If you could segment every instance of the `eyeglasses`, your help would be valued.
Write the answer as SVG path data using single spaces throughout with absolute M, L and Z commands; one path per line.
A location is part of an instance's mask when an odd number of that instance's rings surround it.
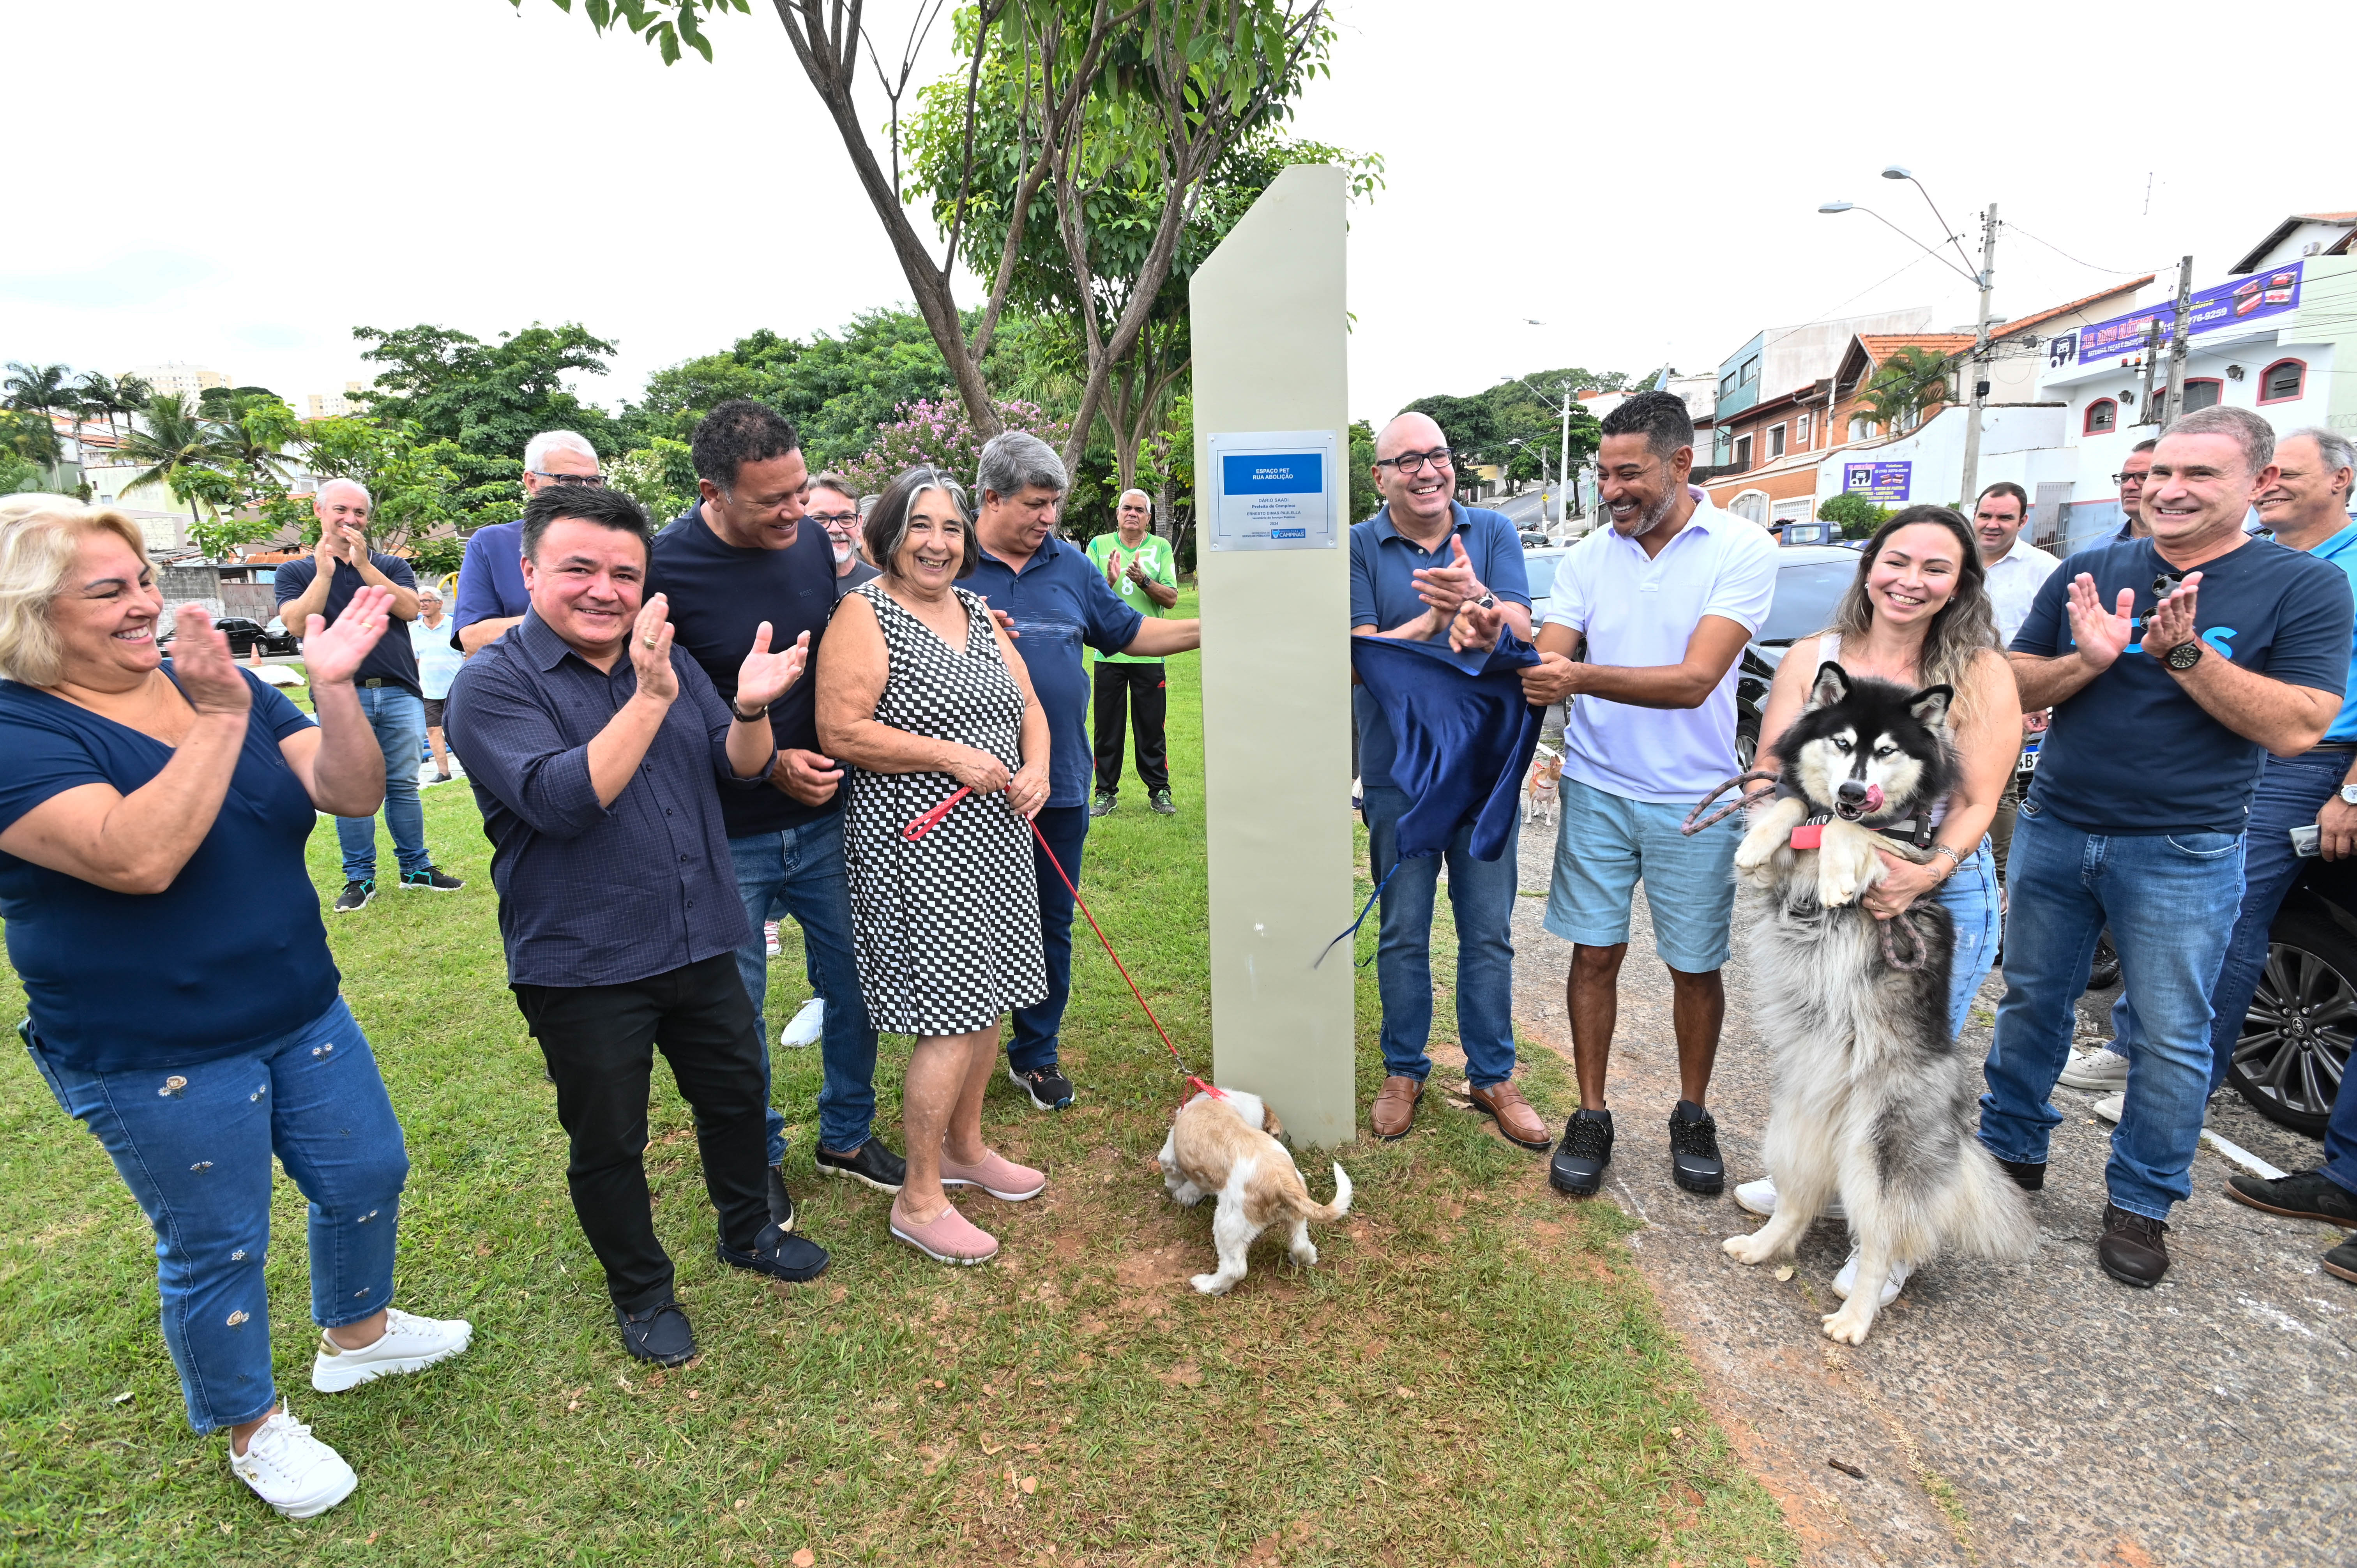
M 2124 472 L 2115 473 L 2111 478 L 2115 484 L 2124 484 L 2133 481 L 2140 485 L 2148 478 L 2148 470 L 2142 472 Z
M 808 520 L 825 527 L 856 525 L 860 520 L 856 511 L 844 512 L 813 512 L 805 513 Z
M 1374 466 L 1379 468 L 1391 467 L 1403 475 L 1413 475 L 1422 471 L 1428 463 L 1437 470 L 1452 467 L 1452 454 L 1448 448 L 1442 447 L 1421 453 L 1405 453 L 1392 458 L 1376 460 Z
M 579 485 L 588 487 L 603 487 L 606 477 L 601 473 L 587 474 L 554 473 L 538 470 L 529 470 L 533 475 L 555 484 L 565 485 Z

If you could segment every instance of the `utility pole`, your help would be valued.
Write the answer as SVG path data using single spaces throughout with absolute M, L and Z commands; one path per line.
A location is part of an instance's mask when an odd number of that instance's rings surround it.
M 1561 387 L 1564 396 L 1562 411 L 1560 460 L 1558 470 L 1563 495 L 1558 500 L 1556 521 L 1560 523 L 1568 521 L 1571 516 L 1570 470 L 1569 464 L 1569 417 L 1577 395 L 1567 381 Z
M 2190 351 L 2190 299 L 2191 292 L 2192 256 L 2181 257 L 2179 281 L 2172 326 L 2163 426 L 2174 423 L 2182 412 L 2184 374 Z
M 2161 421 L 2162 408 L 2155 394 L 2160 355 L 2159 324 L 2157 312 L 2148 328 L 2143 353 L 2143 410 L 2136 423 L 2158 424 Z
M 1987 370 L 1994 253 L 1998 225 L 1997 206 L 1992 201 L 1985 210 L 1982 263 L 1978 280 L 1979 298 L 1975 341 L 1965 372 L 1971 378 L 1963 464 L 1962 507 L 1969 510 L 1976 496 L 1984 407 L 1989 382 L 1985 377 Z

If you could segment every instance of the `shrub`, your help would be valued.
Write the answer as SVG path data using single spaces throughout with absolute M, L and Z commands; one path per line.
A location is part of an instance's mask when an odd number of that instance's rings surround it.
M 1818 518 L 1839 524 L 1845 538 L 1858 539 L 1868 537 L 1892 515 L 1890 510 L 1853 492 L 1843 492 L 1818 504 Z

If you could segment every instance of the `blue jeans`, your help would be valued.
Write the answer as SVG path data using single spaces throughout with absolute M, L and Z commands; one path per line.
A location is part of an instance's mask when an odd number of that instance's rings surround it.
M 67 1114 L 83 1122 L 104 1146 L 156 1233 L 162 1326 L 192 1425 L 201 1434 L 258 1419 L 275 1405 L 264 1273 L 269 1238 L 274 1153 L 307 1198 L 313 1320 L 328 1328 L 368 1319 L 391 1302 L 400 1197 L 409 1167 L 401 1131 L 365 1037 L 340 998 L 317 1018 L 280 1038 L 230 1057 L 189 1066 L 93 1073 L 65 1065 L 35 1040 L 27 1041 L 32 1059 Z
M 802 928 L 806 972 L 824 1006 L 821 1048 L 823 1080 L 818 1101 L 820 1144 L 835 1154 L 853 1154 L 869 1138 L 875 1102 L 873 1084 L 878 1038 L 867 1019 L 855 961 L 852 911 L 844 859 L 843 814 L 839 811 L 793 828 L 729 839 L 733 868 L 752 935 L 737 952 L 737 965 L 755 1010 L 762 1041 L 765 1103 L 769 1098 L 770 1034 L 762 1012 L 766 998 L 768 960 L 762 925 L 769 919 L 789 915 Z M 767 1114 L 769 1164 L 782 1163 L 787 1150 L 783 1115 L 771 1104 Z
M 1986 837 L 1980 846 L 1942 884 L 1933 898 L 1950 912 L 1955 925 L 1949 1021 L 1951 1037 L 1960 1036 L 1981 985 L 1993 964 L 2001 938 L 2000 904 L 1989 841 Z
M 1413 801 L 1396 786 L 1363 786 L 1363 818 L 1368 828 L 1372 875 L 1383 887 L 1376 964 L 1383 1015 L 1381 1042 L 1387 1075 L 1426 1079 L 1432 1067 L 1426 1050 L 1434 1014 L 1429 954 L 1439 872 L 1445 857 L 1458 935 L 1456 1002 L 1458 1034 L 1471 1086 L 1481 1089 L 1510 1079 L 1515 1064 L 1515 1040 L 1511 1013 L 1513 952 L 1510 928 L 1518 891 L 1518 825 L 1496 862 L 1480 862 L 1470 854 L 1471 825 L 1459 829 L 1443 854 L 1399 861 L 1396 827 Z
M 394 843 L 400 873 L 405 875 L 426 870 L 432 864 L 425 843 L 422 808 L 417 782 L 420 747 L 425 743 L 423 700 L 404 687 L 360 687 L 355 693 L 375 733 L 386 765 L 386 788 L 382 812 Z M 376 856 L 375 818 L 336 818 L 346 880 L 367 880 L 375 876 Z
M 1048 977 L 1048 994 L 1041 1003 L 1015 1010 L 1007 1051 L 1010 1066 L 1019 1073 L 1058 1064 L 1060 1023 L 1071 992 L 1074 896 L 1034 841 L 1033 854 L 1038 883 L 1043 951 Z M 1038 829 L 1075 888 L 1081 877 L 1082 857 L 1090 820 L 1086 804 L 1042 809 L 1036 818 Z
M 2212 993 L 2230 935 L 2216 912 L 2235 906 L 2242 895 L 2244 839 L 2224 832 L 2100 836 L 2053 820 L 2034 799 L 2021 805 L 2009 860 L 2010 902 L 2006 930 L 2006 989 L 1986 1070 L 1979 1136 L 1999 1158 L 2029 1164 L 2046 1161 L 2050 1131 L 2061 1121 L 2049 1101 L 2074 1034 L 2076 997 L 2083 991 L 2098 936 L 2108 924 L 2122 961 L 2125 986 L 2145 1033 L 2105 1172 L 2111 1201 L 2127 1211 L 2159 1219 L 2190 1194 L 2190 1168 L 2201 1134 L 2209 1086 Z
M 2343 1092 L 2339 1093 L 2324 1137 L 2324 1162 L 2321 1169 L 2327 1177 L 2353 1195 L 2357 1195 L 2357 1089 L 2347 1088 L 2345 1078 Z
M 2225 1084 L 2234 1050 L 2266 961 L 2269 930 L 2284 899 L 2306 865 L 2294 852 L 2288 836 L 2291 829 L 2315 823 L 2319 811 L 2336 791 L 2353 761 L 2349 753 L 2316 751 L 2287 758 L 2268 757 L 2261 771 L 2247 818 L 2244 886 L 2236 922 L 2211 997 L 2212 1010 L 2211 1092 Z M 2134 1058 L 2141 1045 L 2141 1028 L 2126 992 L 2114 1004 L 2115 1051 Z

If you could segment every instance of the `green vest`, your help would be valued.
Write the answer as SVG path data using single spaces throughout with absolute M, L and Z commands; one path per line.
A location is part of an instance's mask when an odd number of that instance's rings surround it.
M 1148 532 L 1135 552 L 1124 547 L 1117 529 L 1096 536 L 1088 542 L 1085 553 L 1102 578 L 1110 568 L 1114 576 L 1111 585 L 1125 604 L 1150 618 L 1160 618 L 1168 613 L 1127 575 L 1127 568 L 1134 562 L 1139 564 L 1145 575 L 1151 581 L 1174 589 L 1178 588 L 1174 555 L 1167 540 Z M 1097 659 L 1114 662 L 1161 663 L 1162 660 L 1099 653 Z

